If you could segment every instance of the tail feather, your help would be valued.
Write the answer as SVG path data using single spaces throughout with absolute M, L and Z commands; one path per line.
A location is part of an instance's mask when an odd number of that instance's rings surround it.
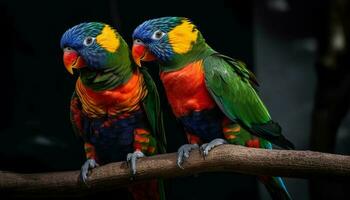
M 279 124 L 278 123 L 271 120 L 271 121 L 265 124 L 253 125 L 251 129 L 256 135 L 265 139 L 283 148 L 288 149 L 295 149 L 294 145 L 282 135 L 282 130 Z
M 292 199 L 285 186 L 283 181 L 281 177 L 276 177 L 260 176 L 259 178 L 265 186 L 268 191 L 270 195 L 273 200 L 290 200 Z
M 270 195 L 273 200 L 290 200 L 292 199 L 288 191 L 287 190 L 285 185 L 281 177 L 260 176 L 259 176 L 260 181 L 264 184 Z M 269 142 L 263 139 L 260 139 L 260 147 L 263 148 L 268 149 L 272 149 L 272 144 Z

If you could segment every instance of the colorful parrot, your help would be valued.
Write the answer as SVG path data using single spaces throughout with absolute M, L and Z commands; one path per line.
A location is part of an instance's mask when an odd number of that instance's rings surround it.
M 133 61 L 127 44 L 114 28 L 106 24 L 97 22 L 82 23 L 71 28 L 64 33 L 61 40 L 61 47 L 64 53 L 63 58 L 66 69 L 73 75 L 73 67 L 78 71 L 79 75 L 71 101 L 71 120 L 74 130 L 83 140 L 87 159 L 81 169 L 81 180 L 86 182 L 89 170 L 103 164 L 126 160 L 130 164 L 132 175 L 136 174 L 136 162 L 138 158 L 165 152 L 165 142 L 159 98 L 155 84 L 145 68 L 139 68 Z M 138 184 L 128 188 L 135 200 L 143 200 L 164 199 L 163 184 L 161 180 L 154 180 Z
M 133 34 L 134 41 L 132 51 L 135 62 L 139 65 L 143 62 L 156 60 L 160 67 L 160 77 L 164 86 L 168 100 L 177 119 L 183 124 L 189 144 L 179 147 L 177 165 L 182 168 L 182 164 L 189 155 L 190 151 L 197 148 L 201 145 L 200 150 L 203 156 L 207 156 L 210 150 L 219 145 L 228 143 L 251 147 L 272 149 L 272 143 L 287 149 L 293 149 L 294 145 L 281 134 L 281 127 L 271 119 L 269 113 L 257 93 L 258 84 L 256 78 L 246 67 L 244 63 L 221 54 L 213 50 L 206 42 L 199 30 L 189 19 L 181 17 L 165 17 L 146 21 L 137 27 Z M 280 177 L 273 177 L 261 176 L 260 178 L 266 186 L 274 199 L 291 199 Z

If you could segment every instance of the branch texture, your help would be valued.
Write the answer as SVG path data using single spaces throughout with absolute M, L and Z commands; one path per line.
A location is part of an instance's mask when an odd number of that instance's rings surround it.
M 10 195 L 21 196 L 25 196 L 29 195 L 33 196 L 68 195 L 77 195 L 100 191 L 107 190 L 132 184 L 137 181 L 159 177 L 167 178 L 174 177 L 183 176 L 205 172 L 235 172 L 254 175 L 265 175 L 304 178 L 327 178 L 344 179 L 350 177 L 350 156 L 339 155 L 307 151 L 281 150 L 271 150 L 250 148 L 233 145 L 222 145 L 212 150 L 205 161 L 198 151 L 193 151 L 188 159 L 184 164 L 184 170 L 178 168 L 176 164 L 176 153 L 166 154 L 140 159 L 137 164 L 137 174 L 131 181 L 130 170 L 125 162 L 111 163 L 92 170 L 87 186 L 78 180 L 79 171 L 58 172 L 29 174 L 22 174 L 0 171 L 0 191 Z

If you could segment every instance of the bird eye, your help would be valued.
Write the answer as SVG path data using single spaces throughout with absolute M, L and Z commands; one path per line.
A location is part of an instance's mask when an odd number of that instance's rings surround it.
M 165 34 L 165 33 L 159 30 L 158 30 L 154 32 L 152 36 L 152 39 L 158 40 L 162 38 Z
M 95 38 L 88 36 L 90 37 L 86 37 L 83 42 L 83 43 L 85 46 L 89 46 L 92 45 L 95 40 Z
M 135 39 L 134 42 L 136 44 L 143 44 L 143 42 L 139 39 Z
M 64 47 L 64 51 L 72 51 L 73 49 L 72 48 L 67 46 L 68 47 Z

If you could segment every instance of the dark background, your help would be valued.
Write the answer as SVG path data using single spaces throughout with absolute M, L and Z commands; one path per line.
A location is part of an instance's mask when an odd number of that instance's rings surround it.
M 0 163 L 0 169 L 19 172 L 33 172 L 78 170 L 84 161 L 84 154 L 81 141 L 74 136 L 69 119 L 69 103 L 76 77 L 70 76 L 63 67 L 62 52 L 59 46 L 60 39 L 65 30 L 79 23 L 87 21 L 100 21 L 113 25 L 131 46 L 131 35 L 135 27 L 147 19 L 164 16 L 185 16 L 193 20 L 212 47 L 222 53 L 245 61 L 256 74 L 261 84 L 260 93 L 274 119 L 282 125 L 285 135 L 296 145 L 297 149 L 307 149 L 344 154 L 350 154 L 350 118 L 347 114 L 350 100 L 349 45 L 349 4 L 344 0 L 329 1 L 325 0 L 296 1 L 280 0 L 221 0 L 200 2 L 180 1 L 71 1 L 66 0 L 41 2 L 1 0 L 0 5 L 1 71 L 0 86 L 1 90 Z M 168 180 L 168 199 L 270 199 L 264 188 L 254 177 L 230 173 L 212 173 L 195 176 Z M 294 199 L 345 199 L 345 191 L 349 189 L 349 185 L 314 179 L 309 188 L 308 180 L 294 179 L 286 179 L 287 186 Z M 174 152 L 185 140 L 182 131 L 171 114 L 165 114 L 169 145 L 168 152 Z M 150 69 L 156 80 L 158 69 Z M 163 108 L 170 113 L 169 108 L 164 100 Z

